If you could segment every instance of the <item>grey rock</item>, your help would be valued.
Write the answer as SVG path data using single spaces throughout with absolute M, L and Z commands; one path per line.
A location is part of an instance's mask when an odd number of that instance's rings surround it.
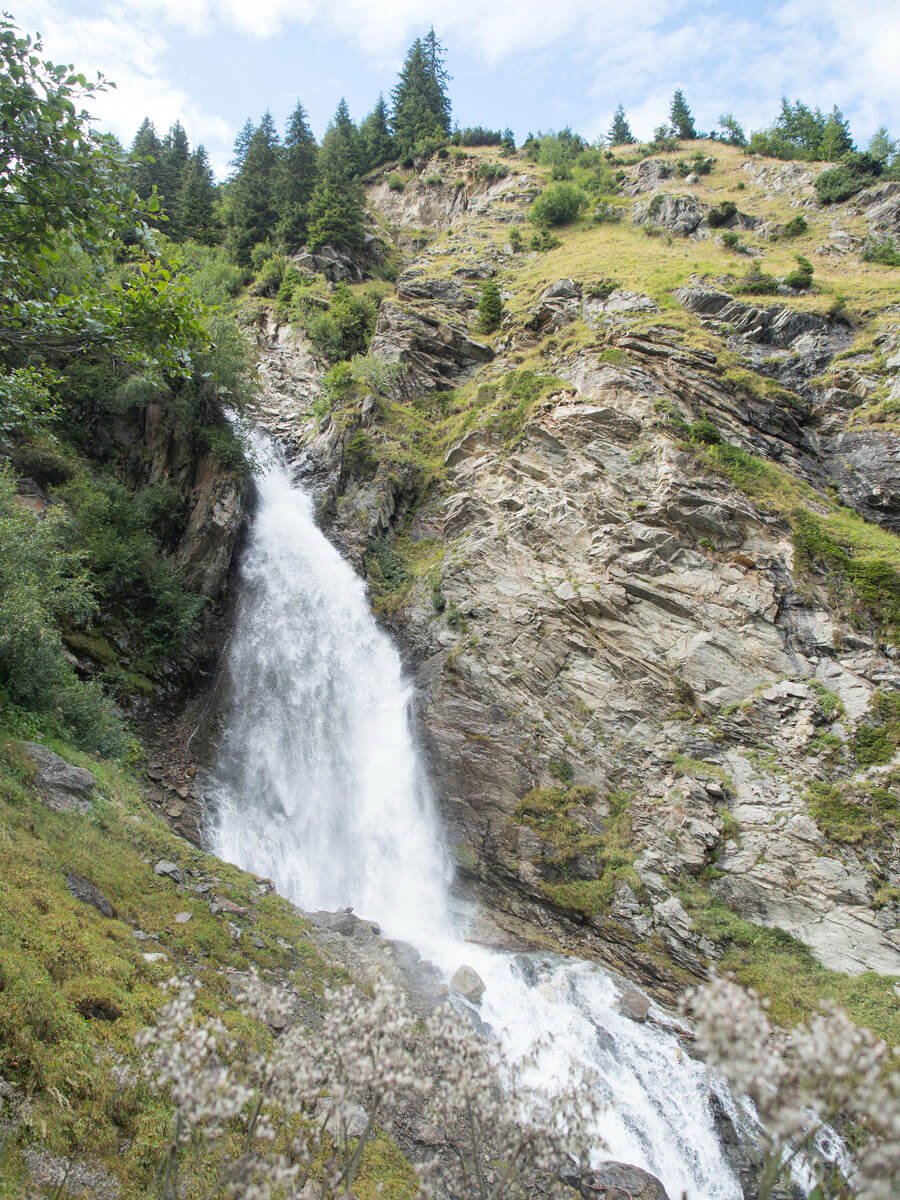
M 479 1004 L 485 992 L 485 986 L 484 982 L 475 970 L 464 964 L 455 971 L 450 984 L 451 990 L 457 993 L 474 1004 Z
M 563 1173 L 563 1180 L 578 1191 L 585 1200 L 671 1200 L 662 1184 L 655 1176 L 641 1168 L 628 1164 L 612 1161 L 602 1164 L 594 1170 L 583 1174 Z
M 55 811 L 73 811 L 87 813 L 92 806 L 89 798 L 96 786 L 96 779 L 90 771 L 73 765 L 38 743 L 23 743 L 23 748 L 38 768 L 34 784 L 44 804 Z
M 680 196 L 664 193 L 659 193 L 650 200 L 638 202 L 632 208 L 632 222 L 639 226 L 655 226 L 666 230 L 677 236 L 688 237 L 696 232 L 704 218 L 704 209 L 693 196 Z
M 410 396 L 419 391 L 450 387 L 468 377 L 477 366 L 492 360 L 492 349 L 476 341 L 460 325 L 439 320 L 429 314 L 408 309 L 392 302 L 384 302 L 381 307 L 370 351 L 387 361 L 401 363 L 406 368 L 402 387 Z
M 857 211 L 861 211 L 867 221 L 870 236 L 879 240 L 890 238 L 900 237 L 900 181 L 891 181 L 876 186 L 861 193 L 855 198 L 854 207 Z
M 900 437 L 894 430 L 869 429 L 843 432 L 826 443 L 827 451 L 824 461 L 829 474 L 839 487 L 842 499 L 868 519 L 882 524 L 893 531 L 900 533 Z
M 568 278 L 563 278 L 548 286 L 540 295 L 536 304 L 531 310 L 525 324 L 525 328 L 530 331 L 544 333 L 557 329 L 579 318 L 581 307 L 581 285 Z
M 673 168 L 662 159 L 644 159 L 637 167 L 633 176 L 624 186 L 623 190 L 625 194 L 632 197 L 660 186 L 663 182 L 671 178 L 673 174 Z
M 174 918 L 175 922 L 179 924 L 185 924 L 189 922 L 193 919 L 193 914 L 187 910 L 176 914 Z
M 345 247 L 327 245 L 319 248 L 315 253 L 304 251 L 294 256 L 292 261 L 298 270 L 310 276 L 322 275 L 331 282 L 361 282 L 365 276 L 365 270 L 358 258 Z
M 177 864 L 167 860 L 158 860 L 154 866 L 154 873 L 158 876 L 171 878 L 176 884 L 182 885 L 185 884 L 186 880 L 185 874 Z
M 622 1014 L 637 1022 L 644 1023 L 647 1019 L 651 1002 L 641 993 L 634 989 L 629 989 L 619 997 L 618 1008 Z
M 106 918 L 113 918 L 115 914 L 111 904 L 99 889 L 87 879 L 76 873 L 71 871 L 66 873 L 66 882 L 70 894 L 77 899 L 92 906 Z

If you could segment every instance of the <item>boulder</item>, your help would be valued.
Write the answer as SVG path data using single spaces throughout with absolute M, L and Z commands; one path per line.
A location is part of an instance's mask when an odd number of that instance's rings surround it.
M 178 865 L 168 860 L 158 860 L 154 866 L 154 873 L 158 876 L 168 877 L 178 884 L 183 885 L 186 881 L 184 873 Z
M 579 318 L 581 310 L 581 285 L 568 278 L 563 278 L 548 286 L 538 298 L 537 304 L 532 308 L 524 327 L 530 331 L 544 333 L 555 330 Z
M 827 470 L 840 489 L 842 499 L 867 519 L 880 523 L 896 533 L 900 533 L 900 437 L 895 431 L 873 428 L 846 431 L 829 440 L 825 460 Z
M 704 209 L 694 197 L 665 194 L 658 194 L 648 201 L 642 201 L 634 205 L 632 211 L 632 223 L 639 226 L 652 226 L 662 228 L 675 235 L 686 237 L 696 233 L 704 218 Z
M 619 997 L 618 1006 L 619 1012 L 635 1021 L 642 1023 L 646 1021 L 649 1012 L 650 1002 L 647 997 L 635 989 L 628 989 Z
M 479 1004 L 485 992 L 485 983 L 474 969 L 466 965 L 461 965 L 453 975 L 450 985 L 452 991 L 462 996 L 474 1004 Z
M 321 247 L 315 252 L 304 251 L 294 256 L 293 263 L 300 272 L 310 276 L 322 275 L 330 282 L 361 282 L 366 274 L 359 262 L 346 247 L 327 245 Z
M 638 166 L 633 177 L 623 188 L 624 193 L 629 196 L 635 196 L 660 186 L 662 182 L 672 177 L 673 171 L 672 167 L 663 160 L 657 159 L 645 159 Z
M 24 749 L 37 767 L 35 783 L 39 796 L 47 807 L 56 811 L 75 811 L 86 814 L 92 807 L 89 797 L 96 786 L 96 778 L 90 771 L 73 765 L 38 743 L 23 743 Z
M 82 902 L 92 906 L 106 918 L 114 918 L 114 911 L 108 899 L 87 879 L 73 871 L 66 872 L 66 879 L 67 887 L 71 895 Z
M 649 1172 L 639 1167 L 615 1161 L 607 1161 L 592 1171 L 581 1174 L 563 1174 L 563 1181 L 578 1191 L 585 1200 L 671 1200 L 661 1182 Z

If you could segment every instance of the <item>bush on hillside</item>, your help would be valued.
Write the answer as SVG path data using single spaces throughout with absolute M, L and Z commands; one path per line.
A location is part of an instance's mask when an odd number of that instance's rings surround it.
M 588 204 L 587 195 L 579 187 L 567 182 L 554 182 L 547 186 L 531 205 L 529 212 L 529 219 L 540 228 L 544 228 L 569 224 L 575 220 Z
M 893 239 L 878 240 L 870 238 L 866 242 L 861 252 L 861 259 L 866 262 L 884 266 L 900 266 L 900 248 Z
M 866 153 L 849 152 L 838 165 L 827 169 L 818 176 L 815 182 L 815 187 L 818 199 L 824 204 L 838 203 L 846 200 L 877 181 L 883 166 L 879 160 Z
M 495 331 L 500 326 L 503 309 L 503 300 L 498 286 L 494 280 L 488 280 L 482 285 L 481 294 L 478 306 L 478 326 L 481 332 L 488 333 Z
M 707 215 L 707 222 L 710 227 L 715 228 L 720 227 L 725 224 L 737 214 L 737 206 L 733 201 L 728 200 L 722 201 L 719 206 L 711 209 Z
M 808 224 L 806 220 L 803 216 L 798 214 L 789 221 L 783 228 L 782 235 L 785 238 L 794 238 L 802 235 L 807 232 Z
M 795 290 L 806 291 L 812 287 L 814 270 L 812 263 L 803 256 L 797 256 L 798 267 L 784 278 L 784 283 Z

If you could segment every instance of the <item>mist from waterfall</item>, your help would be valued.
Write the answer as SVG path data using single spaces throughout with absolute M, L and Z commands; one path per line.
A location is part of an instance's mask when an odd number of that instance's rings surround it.
M 371 615 L 363 583 L 315 524 L 310 498 L 295 483 L 276 449 L 260 436 L 257 508 L 241 563 L 235 631 L 228 655 L 229 711 L 214 773 L 212 796 L 217 817 L 211 837 L 216 854 L 273 880 L 280 893 L 307 910 L 352 907 L 360 916 L 378 921 L 387 936 L 409 941 L 448 974 L 464 961 L 476 969 L 487 985 L 479 1012 L 513 1057 L 526 1053 L 541 1037 L 550 1040 L 540 1059 L 543 1078 L 564 1085 L 573 1068 L 593 1067 L 607 1083 L 609 1105 L 597 1130 L 609 1157 L 639 1165 L 659 1176 L 673 1200 L 740 1200 L 741 1190 L 723 1155 L 710 1106 L 712 1094 L 734 1112 L 726 1090 L 703 1065 L 684 1056 L 676 1034 L 660 1025 L 634 1023 L 618 1011 L 619 983 L 594 964 L 549 955 L 513 954 L 467 943 L 450 916 L 449 889 L 452 873 L 437 812 L 415 746 L 410 719 L 410 691 L 395 647 Z

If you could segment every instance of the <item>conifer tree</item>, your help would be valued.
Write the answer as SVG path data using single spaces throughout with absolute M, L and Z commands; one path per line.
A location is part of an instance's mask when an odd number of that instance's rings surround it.
M 608 136 L 609 144 L 615 146 L 632 143 L 634 139 L 623 105 L 620 103 L 616 108 Z
M 333 153 L 341 156 L 345 159 L 352 175 L 362 174 L 364 167 L 364 155 L 360 132 L 350 115 L 345 98 L 341 97 L 326 134 L 331 140 Z
M 183 172 L 179 197 L 180 231 L 182 236 L 206 244 L 213 244 L 216 239 L 215 204 L 215 190 L 212 172 L 205 149 L 201 144 L 192 154 Z
M 853 143 L 849 128 L 849 123 L 843 116 L 842 112 L 835 106 L 825 122 L 818 150 L 818 157 L 824 160 L 834 162 L 838 161 L 845 153 L 853 148 Z
M 164 205 L 169 221 L 166 232 L 175 239 L 181 237 L 181 215 L 179 206 L 182 178 L 190 158 L 190 147 L 186 132 L 180 121 L 175 121 L 163 139 L 161 145 L 159 190 L 164 198 Z
M 129 153 L 133 163 L 131 171 L 132 186 L 139 197 L 145 200 L 151 193 L 154 185 L 159 186 L 159 171 L 162 146 L 154 126 L 149 117 L 145 117 L 135 136 Z M 139 161 L 150 159 L 153 161 Z
M 233 148 L 233 157 L 230 164 L 237 172 L 241 170 L 255 130 L 252 120 L 248 118 L 244 125 L 236 136 Z
M 370 170 L 394 157 L 394 144 L 390 133 L 388 107 L 381 93 L 373 109 L 360 125 L 360 136 L 363 150 L 364 170 Z
M 682 91 L 678 88 L 673 95 L 670 111 L 670 122 L 676 136 L 686 140 L 694 140 L 697 136 L 692 115 Z
M 288 251 L 296 251 L 305 242 L 308 206 L 316 182 L 317 158 L 318 149 L 303 106 L 298 102 L 287 123 L 283 149 L 277 166 L 274 183 L 274 196 L 278 217 L 277 235 Z
M 432 24 L 423 42 L 429 101 L 438 119 L 441 131 L 446 138 L 450 136 L 452 125 L 452 109 L 448 90 L 451 77 L 446 69 L 445 60 L 445 49 L 437 37 Z
M 268 240 L 275 231 L 277 220 L 274 198 L 274 188 L 279 146 L 277 134 L 271 114 L 267 112 L 249 140 L 240 169 L 235 174 L 230 185 L 227 214 L 230 227 L 230 242 L 237 261 L 242 266 L 249 265 L 252 248 L 257 244 Z
M 361 249 L 364 238 L 364 199 L 361 185 L 358 180 L 352 135 L 359 135 L 349 118 L 346 102 L 342 99 L 325 135 L 319 152 L 317 181 L 308 206 L 307 245 L 311 251 L 327 244 L 341 245 L 353 250 Z
M 392 93 L 393 110 L 392 125 L 397 153 L 406 156 L 426 150 L 430 142 L 438 142 L 449 138 L 451 129 L 451 104 L 446 90 L 449 77 L 443 63 L 443 49 L 432 29 L 424 41 L 416 38 L 409 50 L 397 84 Z
M 886 165 L 892 163 L 898 151 L 898 144 L 896 140 L 891 138 L 886 127 L 881 125 L 871 139 L 867 148 L 867 152 L 878 161 Z

